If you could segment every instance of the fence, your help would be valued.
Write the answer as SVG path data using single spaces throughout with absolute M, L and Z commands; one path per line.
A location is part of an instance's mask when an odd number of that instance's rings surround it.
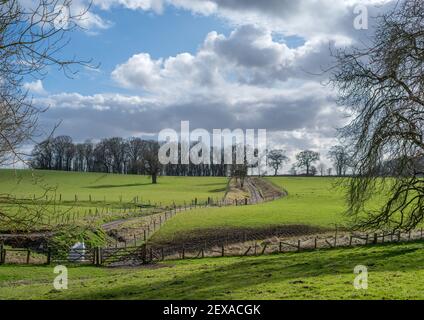
M 10 263 L 31 264 L 70 263 L 87 264 L 101 266 L 138 265 L 157 262 L 166 260 L 191 259 L 214 257 L 247 256 L 254 256 L 277 253 L 310 251 L 322 249 L 349 247 L 365 245 L 372 245 L 384 243 L 423 240 L 423 229 L 404 233 L 399 232 L 366 234 L 349 234 L 330 236 L 313 236 L 300 239 L 274 239 L 263 241 L 250 241 L 239 243 L 203 244 L 202 246 L 182 245 L 178 248 L 174 246 L 153 246 L 146 244 L 115 248 L 104 248 L 72 249 L 68 252 L 57 252 L 50 249 L 40 252 L 34 252 L 28 249 L 6 249 L 0 245 L 0 264 Z M 24 258 L 8 260 L 8 254 L 22 253 Z

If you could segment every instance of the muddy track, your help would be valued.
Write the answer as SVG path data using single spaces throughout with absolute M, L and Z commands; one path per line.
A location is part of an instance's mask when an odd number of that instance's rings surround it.
M 245 185 L 245 186 L 249 192 L 250 196 L 250 202 L 251 204 L 255 204 L 260 203 L 264 201 L 264 199 L 261 193 L 259 188 L 253 183 L 252 178 L 251 180 L 250 178 L 246 180 Z

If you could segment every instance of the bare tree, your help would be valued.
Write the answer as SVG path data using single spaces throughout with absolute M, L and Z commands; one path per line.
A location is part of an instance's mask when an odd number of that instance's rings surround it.
M 43 77 L 46 72 L 46 67 L 57 66 L 63 70 L 68 75 L 72 75 L 71 66 L 77 64 L 89 65 L 90 61 L 78 61 L 73 58 L 69 59 L 61 59 L 60 50 L 69 43 L 68 33 L 78 27 L 78 22 L 82 19 L 86 12 L 85 10 L 73 14 L 70 8 L 67 16 L 66 23 L 61 23 L 60 19 L 64 16 L 63 10 L 71 7 L 72 0 L 41 0 L 29 2 L 24 2 L 28 7 L 23 7 L 22 1 L 14 0 L 0 0 L 0 7 L 0 140 L 0 164 L 13 163 L 19 160 L 25 162 L 25 158 L 19 148 L 23 143 L 32 139 L 36 133 L 38 116 L 44 110 L 33 106 L 23 87 L 24 79 L 31 76 L 36 77 Z
M 331 147 L 328 153 L 328 158 L 332 160 L 338 176 L 342 176 L 346 175 L 347 169 L 350 167 L 351 163 L 351 153 L 349 152 L 347 147 L 341 145 L 337 145 L 332 147 Z
M 162 166 L 159 160 L 159 155 L 158 157 L 160 147 L 159 143 L 155 141 L 145 141 L 144 151 L 143 155 L 142 164 L 143 168 L 146 172 L 146 173 L 150 175 L 152 180 L 152 184 L 157 184 L 157 178 L 160 173 Z
M 325 164 L 321 162 L 318 166 L 318 168 L 317 168 L 319 171 L 321 176 L 324 176 L 326 172 L 326 166 Z
M 63 58 L 61 51 L 69 42 L 68 34 L 78 27 L 78 22 L 87 14 L 85 10 L 77 12 L 71 9 L 72 0 L 39 0 L 31 1 L 9 0 L 0 0 L 0 165 L 11 164 L 21 161 L 26 162 L 26 155 L 20 150 L 23 143 L 30 142 L 35 136 L 45 133 L 37 127 L 38 117 L 46 109 L 34 106 L 24 87 L 24 81 L 30 77 L 39 78 L 44 76 L 49 68 L 55 66 L 64 71 L 66 75 L 71 76 L 74 71 L 70 67 L 76 64 L 89 66 L 90 61 L 80 61 L 73 58 L 69 59 Z M 12 230 L 27 230 L 41 222 L 43 217 L 49 209 L 46 205 L 40 205 L 35 198 L 33 205 L 22 204 L 13 200 L 9 194 L 1 194 L 6 206 L 0 205 L 0 224 L 6 225 Z M 44 147 L 46 152 L 38 158 L 42 164 L 50 168 L 53 163 L 51 141 L 48 139 Z M 7 204 L 9 200 L 20 208 L 16 212 L 12 212 Z M 44 185 L 42 198 L 45 199 L 48 192 L 53 192 L 52 188 Z M 34 173 L 33 178 L 37 180 Z
M 320 157 L 319 153 L 310 150 L 306 150 L 301 152 L 296 155 L 297 162 L 297 166 L 306 170 L 306 175 L 310 175 L 311 173 L 311 168 L 313 164 L 314 163 L 320 159 Z
M 393 11 L 378 17 L 376 30 L 370 45 L 364 48 L 346 49 L 334 53 L 338 63 L 331 80 L 339 91 L 340 103 L 348 107 L 353 117 L 351 123 L 342 130 L 342 136 L 353 148 L 353 171 L 355 178 L 349 180 L 349 213 L 353 219 L 355 228 L 374 229 L 388 228 L 399 230 L 412 230 L 424 219 L 424 185 L 422 163 L 424 152 L 423 132 L 424 122 L 424 10 L 422 0 L 405 0 L 399 2 Z M 380 196 L 382 193 L 385 197 L 384 204 L 377 210 L 371 209 L 368 205 L 375 195 Z M 381 169 L 388 160 L 392 162 L 390 177 L 385 176 Z
M 278 171 L 283 165 L 285 163 L 288 161 L 288 157 L 287 157 L 285 152 L 286 151 L 278 149 L 280 150 L 271 150 L 268 154 L 267 156 L 268 160 L 268 165 L 274 169 L 274 176 L 277 176 L 278 172 Z

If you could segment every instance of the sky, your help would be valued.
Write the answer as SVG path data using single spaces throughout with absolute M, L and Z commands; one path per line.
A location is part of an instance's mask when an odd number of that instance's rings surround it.
M 337 93 L 328 83 L 329 72 L 322 72 L 334 64 L 330 52 L 335 49 L 359 46 L 369 40 L 373 30 L 374 17 L 388 10 L 394 3 L 390 0 L 202 0 L 94 0 L 88 14 L 81 23 L 83 29 L 72 32 L 70 44 L 60 54 L 64 56 L 92 59 L 97 68 L 76 67 L 77 74 L 70 78 L 51 66 L 43 78 L 28 78 L 25 85 L 37 105 L 50 108 L 40 117 L 41 126 L 46 133 L 60 122 L 55 134 L 69 134 L 76 142 L 115 136 L 128 137 L 132 136 L 151 137 L 167 127 L 179 130 L 180 122 L 188 120 L 191 128 L 220 129 L 266 129 L 270 146 L 287 150 L 291 159 L 299 150 L 310 149 L 320 152 L 324 158 L 329 148 L 336 143 L 336 129 L 346 124 L 348 115 L 343 107 L 336 104 Z M 365 6 L 369 16 L 367 29 L 354 28 L 354 22 Z M 72 10 L 78 10 L 87 5 L 87 0 L 74 0 Z

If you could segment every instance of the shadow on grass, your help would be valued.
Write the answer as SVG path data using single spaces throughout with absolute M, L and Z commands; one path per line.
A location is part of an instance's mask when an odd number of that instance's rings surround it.
M 368 266 L 370 272 L 420 270 L 424 262 L 424 253 L 416 251 L 424 251 L 423 243 L 404 246 L 383 246 L 349 249 L 340 249 L 310 252 L 299 254 L 289 254 L 243 258 L 235 258 L 228 263 L 222 258 L 208 260 L 208 265 L 203 265 L 199 262 L 185 262 L 166 271 L 175 275 L 165 280 L 155 280 L 155 276 L 149 275 L 152 280 L 145 282 L 145 275 L 141 273 L 122 280 L 128 283 L 115 283 L 110 286 L 102 286 L 101 282 L 97 290 L 92 289 L 88 292 L 76 292 L 66 297 L 77 299 L 208 299 L 230 298 L 233 292 L 239 293 L 243 291 L 245 296 L 252 298 L 261 298 L 260 292 L 249 294 L 258 285 L 277 285 L 272 287 L 278 291 L 278 285 L 287 285 L 294 289 L 308 280 L 318 280 L 318 277 L 348 275 L 354 277 L 353 270 L 355 266 L 360 264 Z M 195 272 L 185 269 L 181 271 L 176 269 L 186 265 L 189 269 L 196 268 Z M 347 285 L 345 279 L 338 279 L 341 285 Z M 144 282 L 138 283 L 138 279 Z
M 208 192 L 213 193 L 221 193 L 226 191 L 226 190 L 225 186 L 224 188 L 213 189 L 208 191 Z
M 151 182 L 147 182 L 143 183 L 137 183 L 129 184 L 111 185 L 112 184 L 104 185 L 87 186 L 84 188 L 93 189 L 99 189 L 116 188 L 135 187 L 143 186 L 148 185 L 152 185 Z

